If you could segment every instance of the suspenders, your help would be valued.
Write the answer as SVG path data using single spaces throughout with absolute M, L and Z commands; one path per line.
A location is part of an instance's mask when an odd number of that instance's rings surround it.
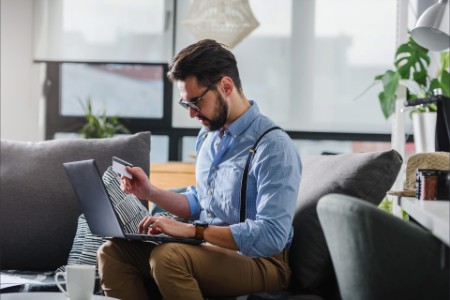
M 260 140 L 269 132 L 273 130 L 279 129 L 282 130 L 280 127 L 276 126 L 270 128 L 263 133 L 258 139 L 253 146 L 249 149 L 249 153 L 247 159 L 244 171 L 241 181 L 240 205 L 240 222 L 244 222 L 246 218 L 246 198 L 247 180 L 250 163 L 257 149 L 256 148 Z
M 249 150 L 249 152 L 241 181 L 240 202 L 240 222 L 244 222 L 246 218 L 246 198 L 247 180 L 250 163 L 257 149 L 256 148 L 261 139 L 268 133 L 273 130 L 284 130 L 278 126 L 274 126 L 266 130 L 258 139 L 255 143 Z M 197 153 L 202 146 L 208 134 L 206 133 L 202 135 L 202 139 L 197 147 Z

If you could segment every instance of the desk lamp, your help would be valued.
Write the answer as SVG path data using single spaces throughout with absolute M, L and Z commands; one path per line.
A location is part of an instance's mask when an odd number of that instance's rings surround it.
M 450 47 L 449 18 L 449 5 L 448 0 L 440 0 L 439 2 L 431 6 L 422 14 L 418 20 L 415 28 L 411 32 L 413 39 L 420 45 L 430 50 L 437 51 L 441 51 Z

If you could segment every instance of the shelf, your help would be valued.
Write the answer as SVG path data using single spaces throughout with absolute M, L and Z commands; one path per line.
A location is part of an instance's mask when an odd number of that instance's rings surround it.
M 415 198 L 405 197 L 398 197 L 399 204 L 409 215 L 412 218 L 420 224 L 431 231 L 434 235 L 442 241 L 448 246 L 450 246 L 450 233 L 449 229 L 450 217 L 450 201 L 426 200 L 419 200 Z

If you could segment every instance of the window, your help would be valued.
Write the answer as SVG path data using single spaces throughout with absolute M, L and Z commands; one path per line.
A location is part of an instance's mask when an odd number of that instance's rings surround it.
M 358 97 L 372 83 L 374 77 L 391 66 L 395 48 L 397 3 L 390 0 L 373 0 L 369 1 L 347 0 L 338 1 L 328 0 L 305 1 L 285 0 L 250 0 L 251 9 L 261 25 L 233 49 L 237 59 L 245 94 L 248 98 L 256 100 L 261 111 L 287 130 L 301 132 L 309 132 L 387 134 L 391 131 L 390 124 L 384 119 L 379 105 L 377 88 L 370 89 L 365 95 Z M 177 51 L 194 41 L 193 37 L 179 24 L 176 45 Z M 174 111 L 174 126 L 198 126 L 193 122 Z M 185 5 L 179 8 L 177 23 L 181 24 L 189 6 Z
M 93 111 L 106 111 L 109 116 L 118 115 L 123 118 L 140 118 L 163 119 L 164 73 L 164 65 L 104 63 L 61 63 L 61 116 L 80 116 L 84 115 L 83 107 L 85 107 L 88 100 L 92 103 Z
M 172 54 L 173 26 L 173 0 L 129 0 L 125 1 L 109 0 L 53 0 L 51 1 L 36 1 L 35 52 L 35 59 L 42 61 L 103 61 L 167 63 Z
M 165 75 L 167 71 L 167 64 L 135 63 L 98 63 L 92 62 L 88 63 L 68 62 L 47 62 L 46 87 L 45 92 L 47 101 L 46 110 L 46 139 L 73 137 L 70 133 L 78 132 L 85 123 L 84 112 L 88 99 L 92 104 L 93 112 L 98 115 L 104 112 L 109 116 L 120 115 L 120 120 L 132 133 L 140 131 L 152 131 L 153 137 L 160 136 L 157 140 L 163 143 L 161 147 L 164 152 L 158 155 L 156 161 L 166 161 L 168 157 L 168 147 L 171 142 L 168 137 L 171 130 L 172 92 L 172 85 Z
M 386 121 L 381 111 L 378 98 L 379 89 L 375 87 L 363 93 L 372 83 L 375 76 L 391 66 L 396 46 L 397 18 L 397 2 L 389 0 L 369 1 L 345 0 L 341 1 L 325 0 L 307 0 L 303 1 L 287 0 L 250 0 L 251 9 L 261 25 L 232 50 L 237 58 L 245 95 L 257 102 L 261 111 L 285 129 L 296 142 L 300 153 L 344 152 L 373 151 L 389 148 L 391 127 L 390 120 Z M 191 34 L 181 25 L 189 8 L 189 3 L 180 0 L 177 4 L 176 51 L 195 41 Z M 200 125 L 175 108 L 173 112 L 173 123 L 175 127 L 196 128 Z
M 358 96 L 372 83 L 375 76 L 391 66 L 395 50 L 397 2 L 389 0 L 372 0 L 368 1 L 348 0 L 337 1 L 327 0 L 250 0 L 251 7 L 261 25 L 233 50 L 237 58 L 244 90 L 247 97 L 257 102 L 262 112 L 283 127 L 298 145 L 300 153 L 375 151 L 389 147 L 391 124 L 383 118 L 379 105 L 377 88 L 371 89 L 361 97 Z M 91 99 L 95 110 L 102 110 L 105 106 L 109 115 L 119 114 L 124 124 L 134 132 L 150 129 L 165 153 L 156 160 L 191 160 L 200 123 L 189 118 L 186 111 L 173 104 L 179 97 L 178 91 L 165 77 L 168 62 L 174 53 L 196 41 L 182 25 L 191 1 L 153 1 L 133 0 L 125 2 L 104 0 L 85 0 L 81 1 L 55 0 L 59 5 L 47 10 L 47 22 L 62 25 L 51 27 L 54 31 L 44 30 L 47 26 L 36 26 L 41 37 L 38 41 L 37 61 L 47 61 L 47 138 L 52 138 L 55 133 L 76 132 L 83 124 L 81 100 Z M 136 17 L 136 23 L 126 21 L 129 15 Z M 61 11 L 63 18 L 56 18 Z M 77 14 L 66 13 L 77 10 Z M 85 80 L 94 75 L 93 80 Z

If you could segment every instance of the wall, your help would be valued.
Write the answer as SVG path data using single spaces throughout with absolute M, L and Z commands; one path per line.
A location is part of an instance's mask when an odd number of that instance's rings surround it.
M 33 18 L 34 0 L 1 0 L 1 90 L 1 138 L 28 141 L 36 141 L 44 139 L 43 128 L 43 118 L 39 117 L 42 110 L 41 108 L 43 102 L 40 96 L 38 79 L 41 71 L 39 64 L 33 64 Z

